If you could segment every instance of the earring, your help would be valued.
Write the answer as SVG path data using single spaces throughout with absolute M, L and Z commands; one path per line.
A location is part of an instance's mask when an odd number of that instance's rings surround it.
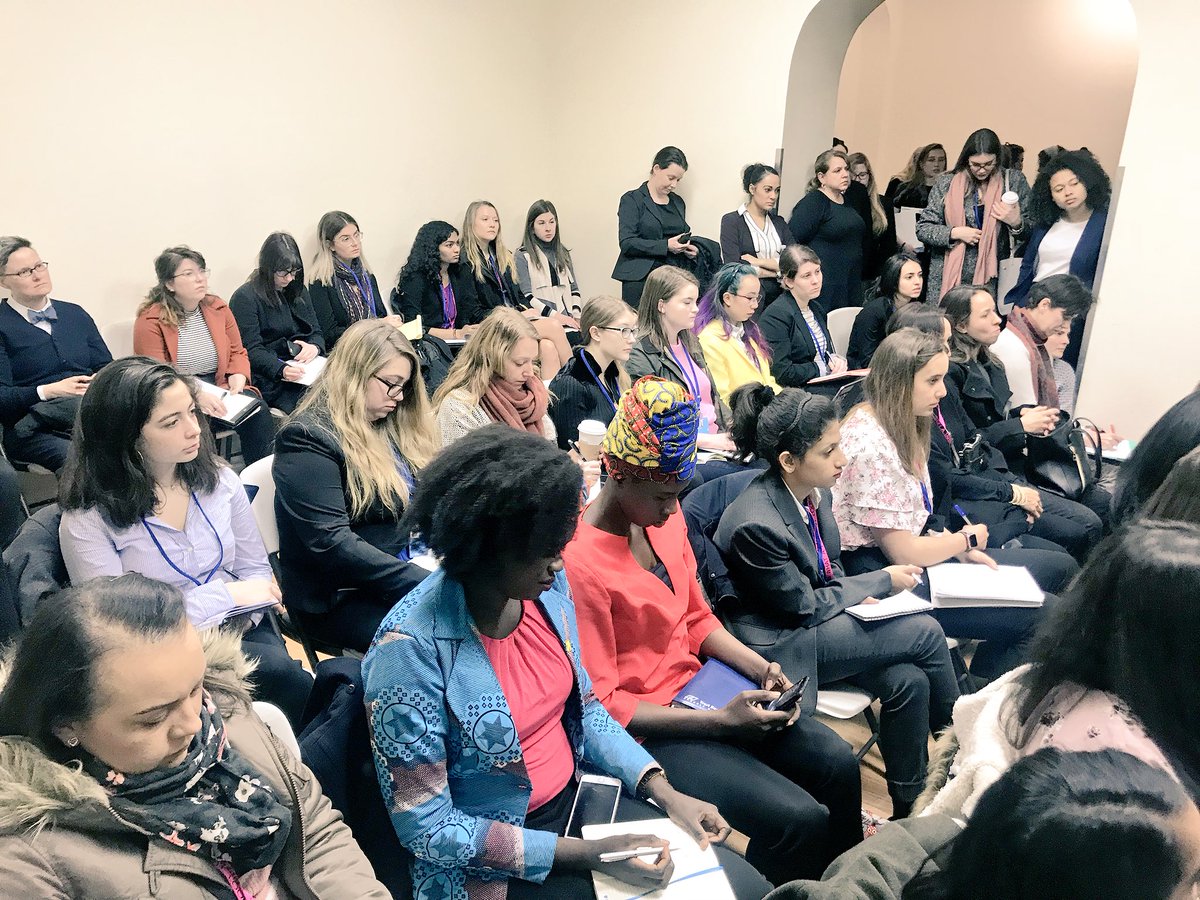
M 66 746 L 70 748 L 76 748 L 79 744 L 79 740 L 77 736 L 72 736 L 65 740 Z

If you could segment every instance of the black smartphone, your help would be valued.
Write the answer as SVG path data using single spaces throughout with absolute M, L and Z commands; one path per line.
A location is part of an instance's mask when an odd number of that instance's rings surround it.
M 580 778 L 564 836 L 578 838 L 582 838 L 582 829 L 584 825 L 607 824 L 614 822 L 622 786 L 620 781 L 612 777 L 585 774 Z
M 791 711 L 801 702 L 810 677 L 806 675 L 776 698 L 768 703 L 765 708 L 768 711 Z
M 689 244 L 691 240 L 692 234 L 690 231 L 681 234 L 677 236 L 677 241 L 681 244 Z

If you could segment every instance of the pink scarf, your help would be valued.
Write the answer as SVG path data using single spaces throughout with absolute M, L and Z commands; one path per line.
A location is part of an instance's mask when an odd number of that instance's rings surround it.
M 1003 179 L 1000 172 L 996 172 L 988 180 L 982 194 L 983 216 L 982 235 L 977 246 L 977 259 L 972 284 L 986 284 L 998 276 L 997 242 L 999 222 L 991 213 L 994 203 L 1001 197 Z M 974 178 L 964 169 L 954 175 L 944 202 L 944 217 L 947 225 L 953 228 L 967 225 L 964 206 L 969 185 L 974 185 Z M 962 271 L 968 247 L 963 241 L 955 241 L 945 255 L 939 300 L 949 290 L 962 282 Z
M 549 398 L 548 392 L 542 381 L 535 374 L 518 388 L 498 376 L 494 377 L 481 400 L 481 406 L 492 420 L 514 428 L 545 436 L 543 420 L 546 414 Z
M 1053 372 L 1051 360 L 1044 346 L 1045 339 L 1029 320 L 1023 308 L 1015 307 L 1010 312 L 1006 327 L 1021 340 L 1030 358 L 1038 405 L 1057 408 L 1059 404 L 1058 387 Z

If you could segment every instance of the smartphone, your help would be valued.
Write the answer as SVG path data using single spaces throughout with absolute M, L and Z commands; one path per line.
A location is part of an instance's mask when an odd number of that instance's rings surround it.
M 801 702 L 810 677 L 806 675 L 776 698 L 768 703 L 765 708 L 768 711 L 791 711 Z
M 622 785 L 619 780 L 611 777 L 589 774 L 585 774 L 580 778 L 565 832 L 566 837 L 582 838 L 582 829 L 584 825 L 609 824 L 615 821 L 618 801 L 621 793 Z
M 677 236 L 677 241 L 681 244 L 685 245 L 690 243 L 692 235 L 690 231 L 681 234 Z

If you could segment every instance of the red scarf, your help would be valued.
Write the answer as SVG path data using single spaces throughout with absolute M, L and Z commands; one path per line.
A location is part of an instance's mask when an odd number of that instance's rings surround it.
M 1003 188 L 1003 179 L 999 171 L 991 176 L 981 192 L 983 211 L 982 235 L 977 245 L 977 261 L 971 284 L 987 284 L 998 275 L 998 262 L 997 243 L 999 220 L 991 215 L 992 208 L 1001 195 Z M 975 179 L 964 169 L 953 176 L 944 203 L 944 216 L 946 223 L 951 229 L 968 225 L 965 216 L 965 204 L 968 186 L 975 186 Z M 950 289 L 963 282 L 963 270 L 968 246 L 963 241 L 955 241 L 945 255 L 939 300 Z
M 545 436 L 543 421 L 548 407 L 549 394 L 543 382 L 535 375 L 530 377 L 522 386 L 515 386 L 498 376 L 494 376 L 487 390 L 481 399 L 481 405 L 492 420 L 514 428 Z
M 1058 387 L 1053 374 L 1052 363 L 1044 345 L 1046 338 L 1036 329 L 1028 318 L 1024 308 L 1014 306 L 1009 315 L 1007 326 L 1023 343 L 1030 359 L 1038 405 L 1056 408 L 1059 406 Z

